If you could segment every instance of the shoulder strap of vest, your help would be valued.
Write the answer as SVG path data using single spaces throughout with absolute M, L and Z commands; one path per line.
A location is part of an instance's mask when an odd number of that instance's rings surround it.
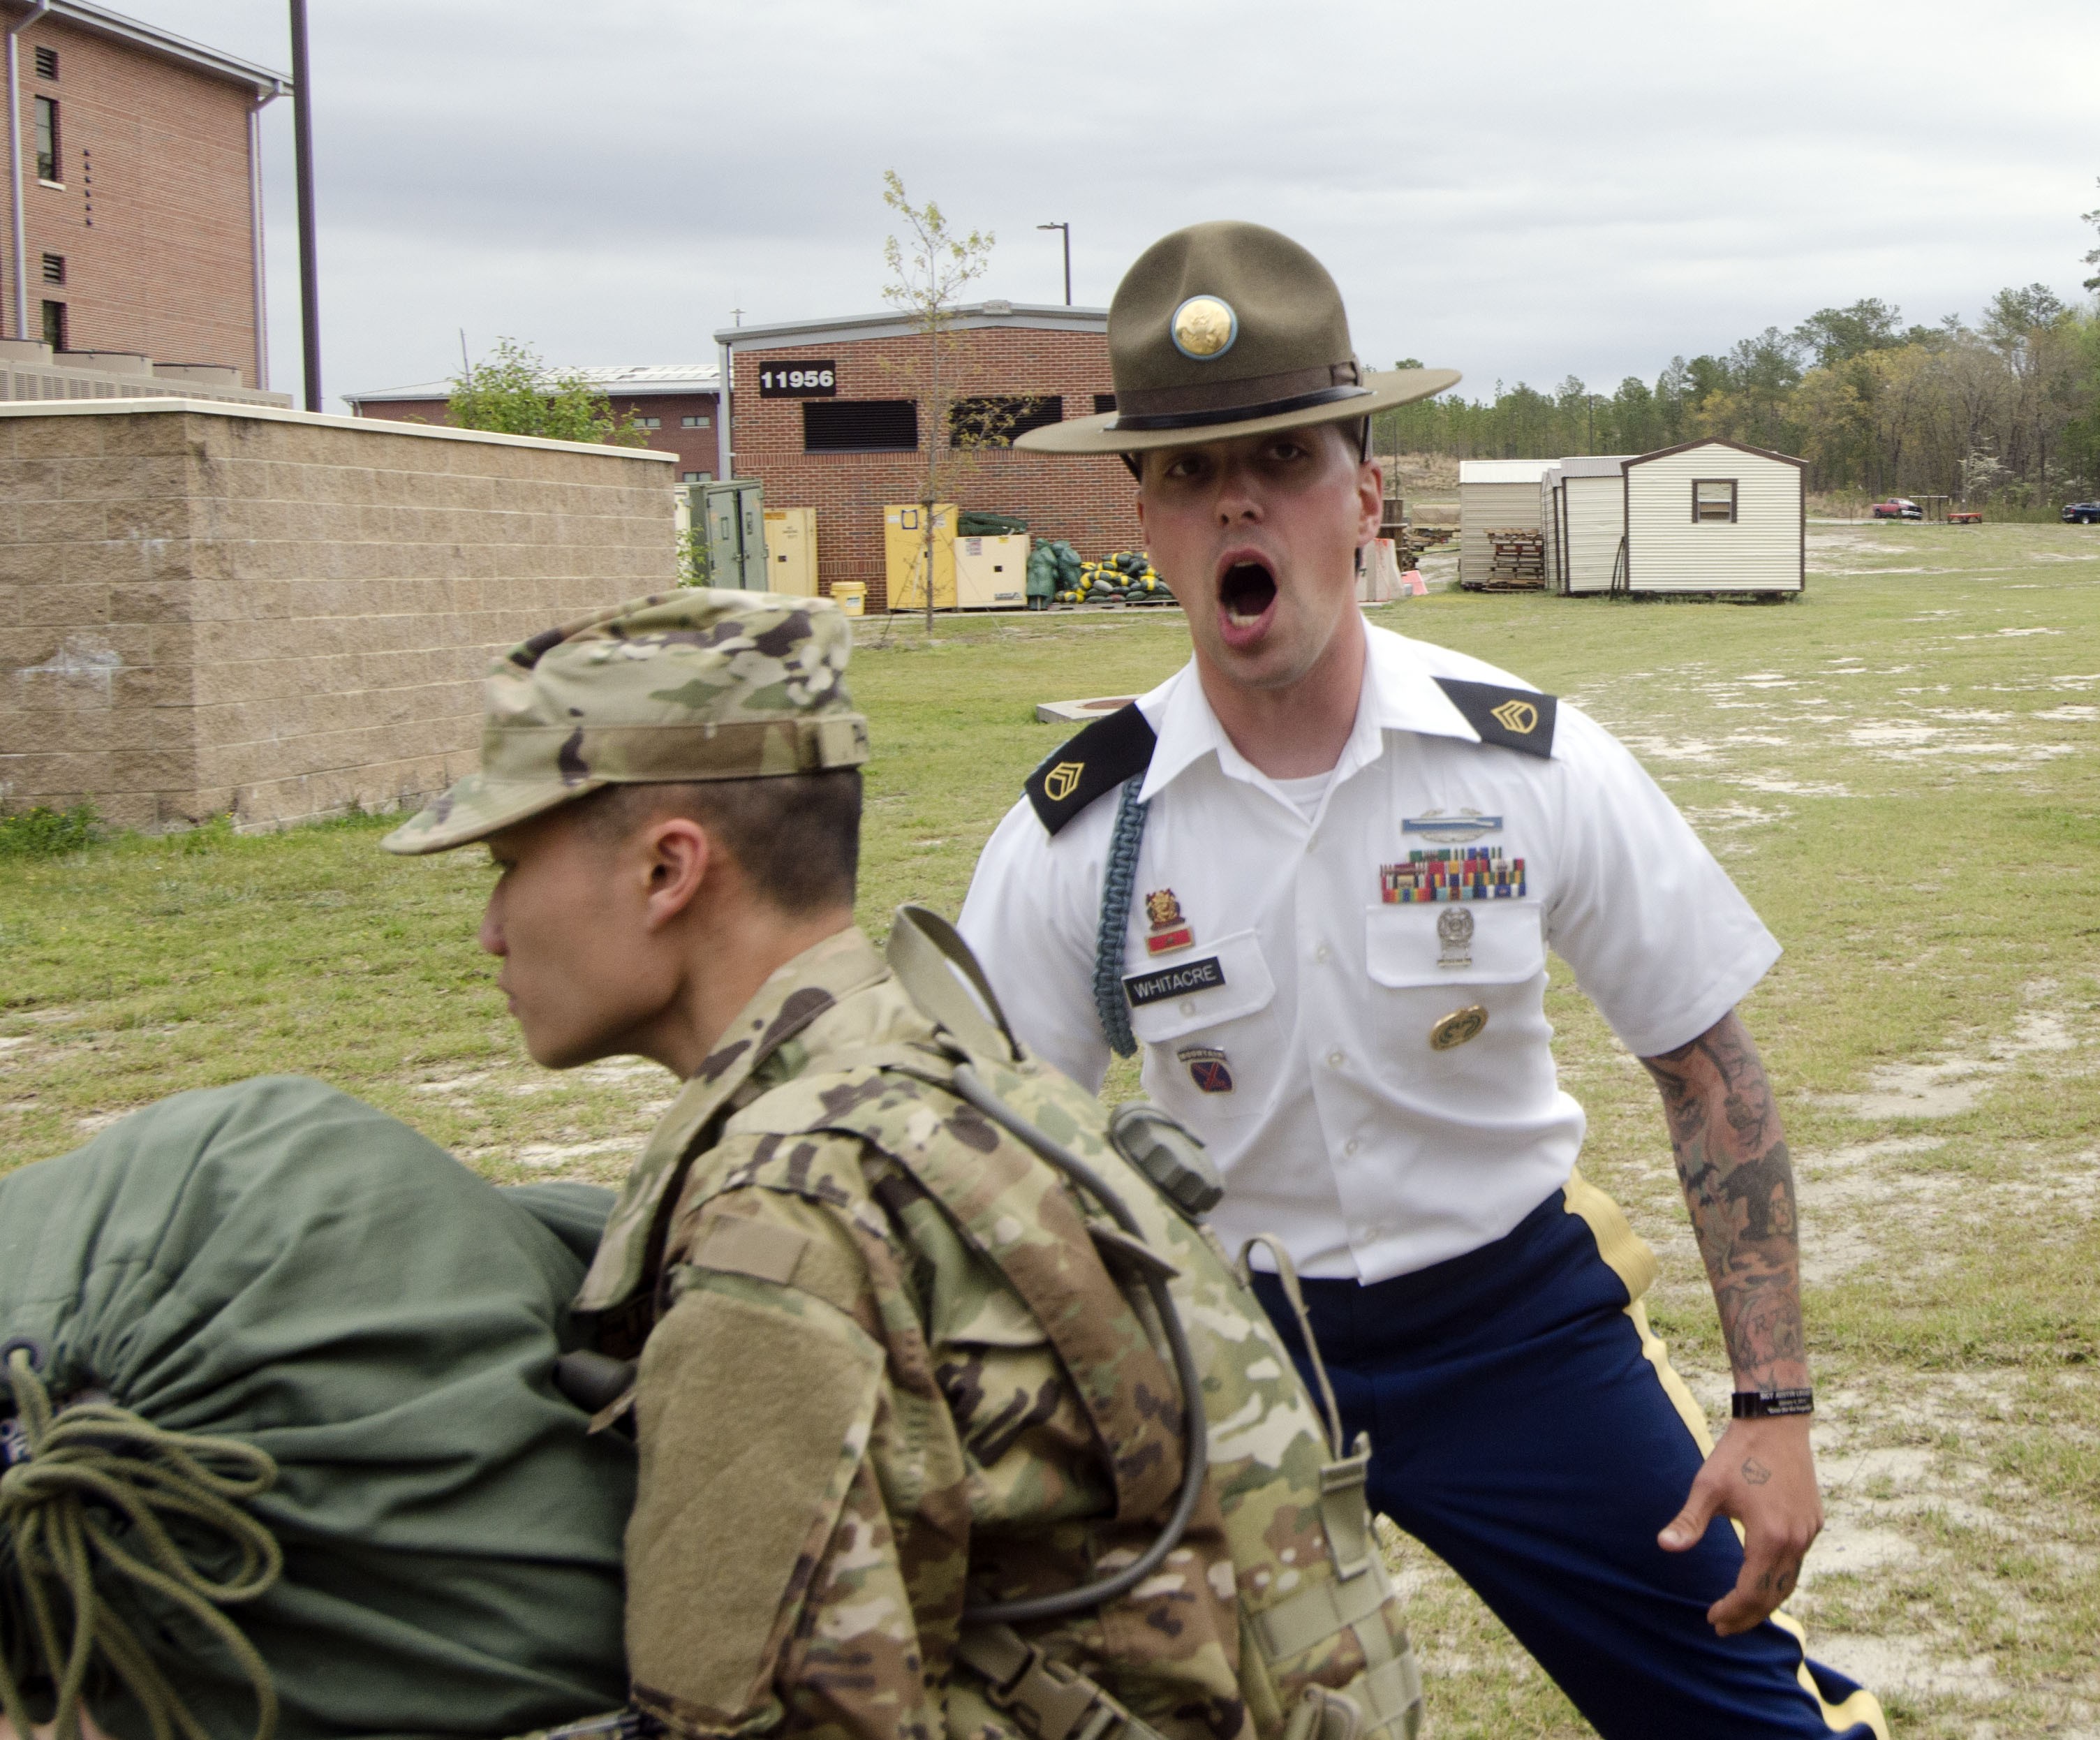
M 1132 703 L 1092 723 L 1044 759 L 1025 782 L 1025 789 L 1045 830 L 1053 836 L 1098 798 L 1149 766 L 1157 738 L 1140 709 Z
M 1440 676 L 1433 680 L 1486 744 L 1507 748 L 1542 758 L 1551 758 L 1556 721 L 1557 697 L 1540 692 Z

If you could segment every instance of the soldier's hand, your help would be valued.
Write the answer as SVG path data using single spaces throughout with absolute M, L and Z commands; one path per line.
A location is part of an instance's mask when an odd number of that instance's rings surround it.
M 1795 1588 L 1804 1556 L 1823 1526 L 1823 1513 L 1815 1475 L 1807 1416 L 1735 1420 L 1696 1477 L 1684 1507 L 1657 1537 L 1665 1551 L 1684 1552 L 1699 1543 L 1715 1514 L 1731 1517 L 1744 1526 L 1745 1563 L 1735 1588 L 1709 1609 L 1707 1617 L 1719 1635 L 1727 1636 L 1749 1630 L 1771 1616 Z

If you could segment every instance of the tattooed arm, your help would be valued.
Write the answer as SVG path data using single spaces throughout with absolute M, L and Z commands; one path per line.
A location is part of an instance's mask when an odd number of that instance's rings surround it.
M 1800 1296 L 1793 1173 L 1762 1065 L 1750 1037 L 1732 1011 L 1705 1034 L 1676 1050 L 1643 1060 L 1662 1094 L 1677 1168 L 1716 1301 L 1737 1389 L 1769 1390 L 1808 1386 Z M 1723 1636 L 1749 1629 L 1766 1619 L 1794 1588 L 1802 1557 L 1823 1524 L 1805 1416 L 1734 1421 L 1696 1478 L 1684 1508 L 1659 1536 L 1665 1550 L 1684 1551 L 1696 1544 L 1717 1513 L 1735 1517 L 1745 1528 L 1745 1566 L 1736 1588 L 1709 1610 L 1708 1619 Z

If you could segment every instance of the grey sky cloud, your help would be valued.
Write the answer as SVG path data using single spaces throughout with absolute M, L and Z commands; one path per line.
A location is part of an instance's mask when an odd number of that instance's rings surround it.
M 332 394 L 438 377 L 508 333 L 567 364 L 708 360 L 735 307 L 753 322 L 867 310 L 880 305 L 883 169 L 999 240 L 983 294 L 1043 302 L 1061 296 L 1058 238 L 1033 226 L 1070 219 L 1077 298 L 1101 304 L 1135 254 L 1172 227 L 1219 215 L 1271 223 L 1312 246 L 1342 282 L 1360 352 L 1379 365 L 1407 354 L 1466 371 L 1465 394 L 1577 373 L 1598 388 L 1866 294 L 1895 301 L 1917 322 L 1976 311 L 1999 286 L 2039 280 L 2076 298 L 2100 166 L 2100 106 L 2091 95 L 2100 16 L 2090 5 L 2026 0 L 1989 11 L 1931 0 L 1896 9 L 1850 0 L 1494 5 L 1092 0 L 993 9 L 973 0 L 311 0 L 326 383 Z M 295 385 L 298 350 L 289 113 L 267 112 L 272 348 L 277 385 Z M 287 64 L 282 0 L 119 0 L 157 23 L 270 65 Z

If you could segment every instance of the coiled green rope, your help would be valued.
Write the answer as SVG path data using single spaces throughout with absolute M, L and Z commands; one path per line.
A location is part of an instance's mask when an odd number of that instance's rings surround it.
M 82 1692 L 98 1654 L 125 1684 L 148 1718 L 155 1740 L 213 1740 L 122 1619 L 96 1594 L 97 1562 L 173 1601 L 219 1638 L 251 1681 L 258 1706 L 255 1740 L 270 1740 L 277 1722 L 277 1700 L 269 1668 L 240 1628 L 218 1609 L 261 1596 L 281 1574 L 282 1552 L 268 1528 L 236 1501 L 254 1498 L 275 1482 L 277 1465 L 267 1453 L 236 1440 L 167 1433 L 124 1408 L 102 1402 L 79 1402 L 56 1412 L 26 1349 L 11 1351 L 5 1374 L 14 1395 L 24 1456 L 0 1475 L 0 1588 L 10 1586 L 32 1628 L 27 1650 L 0 1638 L 0 1704 L 20 1736 L 33 1729 L 16 1665 L 38 1661 L 57 1689 L 54 1740 L 80 1740 Z M 238 1560 L 232 1575 L 218 1581 L 205 1574 L 170 1535 L 167 1519 L 188 1519 L 223 1537 Z M 128 1520 L 142 1557 L 121 1545 L 107 1523 L 112 1512 Z

